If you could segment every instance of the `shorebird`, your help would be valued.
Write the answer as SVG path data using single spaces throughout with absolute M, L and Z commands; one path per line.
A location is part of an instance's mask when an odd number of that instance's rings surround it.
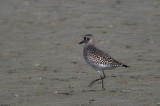
M 126 67 L 124 68 L 130 67 L 116 60 L 110 56 L 105 52 L 101 50 L 96 47 L 95 48 L 95 43 L 93 37 L 93 35 L 91 34 L 86 34 L 83 39 L 79 44 L 85 43 L 83 51 L 83 55 L 85 60 L 93 69 L 97 70 L 100 76 L 101 77 L 97 79 L 92 81 L 88 86 L 90 87 L 97 81 L 101 80 L 102 82 L 102 90 L 105 90 L 104 86 L 103 81 L 106 77 L 105 72 L 104 74 L 104 70 L 110 70 L 117 67 Z

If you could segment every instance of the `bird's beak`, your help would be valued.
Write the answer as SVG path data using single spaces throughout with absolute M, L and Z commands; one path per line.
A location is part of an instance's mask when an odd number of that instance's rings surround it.
M 84 43 L 84 41 L 83 39 L 81 42 L 78 43 L 80 44 Z

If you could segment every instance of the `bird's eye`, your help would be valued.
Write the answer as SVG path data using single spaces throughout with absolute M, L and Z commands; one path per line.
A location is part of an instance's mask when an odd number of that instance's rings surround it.
M 84 40 L 88 40 L 86 41 L 90 40 L 90 38 L 84 37 Z

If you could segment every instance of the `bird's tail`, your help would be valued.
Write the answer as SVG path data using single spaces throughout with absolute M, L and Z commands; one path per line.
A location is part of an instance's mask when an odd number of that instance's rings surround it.
M 127 67 L 131 67 L 124 64 L 122 64 L 122 67 L 129 68 Z

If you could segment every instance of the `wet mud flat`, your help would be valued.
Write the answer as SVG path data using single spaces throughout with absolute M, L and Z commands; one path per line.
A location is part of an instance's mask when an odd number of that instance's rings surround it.
M 61 106 L 66 105 L 79 105 L 83 106 L 94 105 L 160 105 L 160 57 L 160 48 L 160 24 L 159 19 L 160 1 L 158 0 L 150 1 L 152 0 L 133 0 L 135 1 L 119 0 L 115 1 L 111 0 L 102 0 L 98 1 L 94 0 L 80 1 L 71 0 L 67 1 L 63 0 L 28 1 L 24 0 L 5 0 L 0 3 L 0 106 L 8 105 L 12 106 L 21 105 L 40 105 L 44 106 L 51 105 Z M 101 83 L 100 81 L 88 88 L 88 84 L 93 80 L 99 77 L 98 73 L 85 63 L 82 54 L 83 46 L 78 44 L 82 39 L 82 34 L 91 33 L 94 35 L 96 42 L 96 46 L 110 54 L 114 58 L 130 66 L 128 69 L 121 68 L 105 71 L 107 78 L 105 78 L 104 83 L 106 90 L 101 92 Z

